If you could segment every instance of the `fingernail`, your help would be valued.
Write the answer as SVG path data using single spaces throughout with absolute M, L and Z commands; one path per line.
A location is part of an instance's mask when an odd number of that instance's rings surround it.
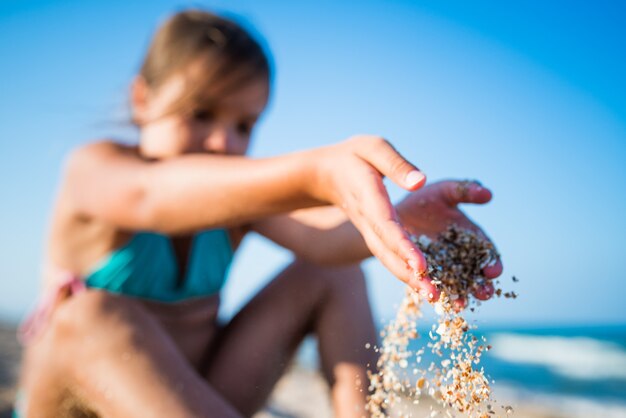
M 407 187 L 413 187 L 425 179 L 425 175 L 421 173 L 421 172 L 417 170 L 412 170 L 414 171 L 409 172 L 406 177 L 405 180 Z

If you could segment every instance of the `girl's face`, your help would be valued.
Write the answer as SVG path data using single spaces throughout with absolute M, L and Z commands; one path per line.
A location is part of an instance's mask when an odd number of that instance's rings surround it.
M 267 103 L 269 92 L 268 83 L 260 77 L 258 81 L 252 81 L 247 85 L 221 99 L 217 108 L 196 109 L 190 117 L 177 114 L 167 114 L 170 105 L 179 98 L 183 91 L 185 79 L 181 74 L 170 77 L 156 92 L 150 91 L 145 85 L 141 86 L 142 80 L 136 80 L 133 89 L 132 99 L 136 117 L 141 128 L 140 151 L 142 155 L 149 158 L 162 159 L 192 153 L 206 153 L 230 155 L 244 155 L 248 149 L 252 130 Z

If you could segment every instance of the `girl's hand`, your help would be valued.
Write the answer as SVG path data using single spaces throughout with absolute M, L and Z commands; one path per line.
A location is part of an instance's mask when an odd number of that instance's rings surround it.
M 425 276 L 427 265 L 423 254 L 410 240 L 406 231 L 400 223 L 395 209 L 390 200 L 383 182 L 383 177 L 387 176 L 398 185 L 409 191 L 415 191 L 424 185 L 425 177 L 418 169 L 406 160 L 385 140 L 379 137 L 367 136 L 356 136 L 339 144 L 319 149 L 315 160 L 316 175 L 312 185 L 314 194 L 321 200 L 329 202 L 342 209 L 361 234 L 370 250 L 396 277 L 416 289 L 424 289 L 426 293 L 434 291 L 434 287 Z
M 440 233 L 446 230 L 449 225 L 455 224 L 462 228 L 470 229 L 486 239 L 488 239 L 485 233 L 464 214 L 457 206 L 461 203 L 485 204 L 491 200 L 492 194 L 490 190 L 482 186 L 478 182 L 456 181 L 442 181 L 423 188 L 410 194 L 396 206 L 398 214 L 403 225 L 415 236 L 424 235 L 434 238 Z M 483 271 L 486 278 L 491 279 L 499 276 L 502 272 L 503 266 L 499 259 L 495 265 L 485 267 Z M 493 294 L 493 286 L 489 281 L 485 286 L 474 293 L 475 297 L 482 300 L 489 299 Z

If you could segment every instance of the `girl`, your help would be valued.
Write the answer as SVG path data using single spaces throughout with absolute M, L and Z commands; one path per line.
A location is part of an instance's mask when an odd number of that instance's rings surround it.
M 68 159 L 53 215 L 47 255 L 43 305 L 22 331 L 26 346 L 18 415 L 26 417 L 91 416 L 112 417 L 249 417 L 263 405 L 301 340 L 309 333 L 317 335 L 323 372 L 330 385 L 335 414 L 339 417 L 363 416 L 367 384 L 366 367 L 376 361 L 364 344 L 377 340 L 362 274 L 356 263 L 374 254 L 394 275 L 419 291 L 437 298 L 437 290 L 425 275 L 426 263 L 405 232 L 436 234 L 452 222 L 477 229 L 456 207 L 459 202 L 486 203 L 491 197 L 490 191 L 473 183 L 465 189 L 450 181 L 423 188 L 425 177 L 380 137 L 357 136 L 335 145 L 267 159 L 245 159 L 251 133 L 268 100 L 270 85 L 269 62 L 256 41 L 235 23 L 204 11 L 192 10 L 176 14 L 158 30 L 131 89 L 132 116 L 140 132 L 138 146 L 128 146 L 106 139 L 78 148 Z M 256 231 L 295 253 L 296 259 L 226 325 L 216 323 L 220 291 L 235 250 L 248 231 Z M 390 202 L 382 182 L 385 175 L 412 193 L 395 208 Z M 486 272 L 490 278 L 499 275 L 501 264 Z M 477 296 L 488 299 L 492 287 L 486 286 Z

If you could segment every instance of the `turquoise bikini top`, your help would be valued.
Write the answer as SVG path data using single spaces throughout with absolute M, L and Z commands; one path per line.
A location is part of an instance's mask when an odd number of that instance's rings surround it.
M 193 237 L 185 277 L 179 280 L 179 269 L 173 245 L 167 236 L 155 233 L 141 232 L 133 236 L 127 244 L 114 251 L 95 267 L 86 277 L 86 283 L 88 287 L 104 289 L 110 292 L 165 302 L 174 302 L 186 299 L 211 295 L 219 292 L 223 285 L 233 257 L 233 251 L 227 231 L 223 229 L 204 230 Z

